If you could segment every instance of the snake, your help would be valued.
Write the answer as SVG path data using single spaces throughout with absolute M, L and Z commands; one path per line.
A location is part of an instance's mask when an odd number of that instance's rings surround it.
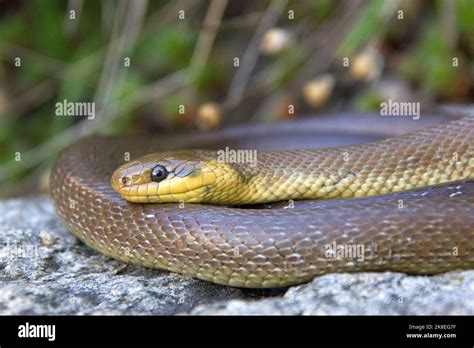
M 398 272 L 427 275 L 474 267 L 474 117 L 464 117 L 402 135 L 356 144 L 319 148 L 257 149 L 256 141 L 280 144 L 290 141 L 303 145 L 313 127 L 294 123 L 284 127 L 246 128 L 241 132 L 226 131 L 201 135 L 173 136 L 116 136 L 91 135 L 68 146 L 56 160 L 50 176 L 50 192 L 56 212 L 66 227 L 84 243 L 108 257 L 138 266 L 170 271 L 221 285 L 252 288 L 273 288 L 305 283 L 320 275 L 345 272 Z M 236 155 L 238 149 L 248 149 L 245 157 Z

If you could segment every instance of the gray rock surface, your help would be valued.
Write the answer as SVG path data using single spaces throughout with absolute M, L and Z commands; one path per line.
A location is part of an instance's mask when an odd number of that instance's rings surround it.
M 474 271 L 464 271 L 462 272 L 452 272 L 444 275 L 431 277 L 411 276 L 395 273 L 332 274 L 318 277 L 309 284 L 290 288 L 282 297 L 255 301 L 232 300 L 198 307 L 191 314 L 208 314 L 219 315 L 223 314 L 242 315 L 351 315 L 355 314 L 368 315 L 405 315 L 474 314 Z
M 474 271 L 460 271 L 432 277 L 412 276 L 390 273 L 333 274 L 320 277 L 307 284 L 286 289 L 266 290 L 239 289 L 216 285 L 163 271 L 143 269 L 127 265 L 107 258 L 84 245 L 65 229 L 55 215 L 49 197 L 32 197 L 0 201 L 0 314 L 168 314 L 390 314 L 474 314 Z

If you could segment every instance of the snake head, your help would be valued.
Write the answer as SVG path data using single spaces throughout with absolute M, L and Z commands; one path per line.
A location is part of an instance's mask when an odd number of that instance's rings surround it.
M 149 154 L 120 166 L 113 174 L 111 180 L 112 187 L 124 198 L 129 202 L 142 203 L 190 202 L 195 203 L 205 202 L 207 195 L 212 189 L 217 180 L 218 175 L 212 161 L 213 155 L 211 151 L 197 150 L 190 151 L 178 151 Z

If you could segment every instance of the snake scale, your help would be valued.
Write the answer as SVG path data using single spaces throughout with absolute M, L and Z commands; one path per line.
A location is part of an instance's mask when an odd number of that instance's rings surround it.
M 249 147 L 230 133 L 223 133 L 215 137 L 191 136 L 176 139 L 168 137 L 115 137 L 93 136 L 80 140 L 63 151 L 52 171 L 50 189 L 56 211 L 68 229 L 86 244 L 107 256 L 140 266 L 168 270 L 216 283 L 240 287 L 265 288 L 285 286 L 307 282 L 318 275 L 332 272 L 393 271 L 415 274 L 433 274 L 455 269 L 474 268 L 474 164 L 474 117 L 466 117 L 409 134 L 363 144 L 303 150 L 258 151 L 257 165 L 215 162 L 215 151 L 193 150 L 169 152 L 178 149 L 218 149 L 228 145 Z M 181 182 L 159 187 L 167 192 L 179 188 L 175 203 L 140 204 L 128 202 L 116 191 L 124 188 L 117 177 L 111 184 L 112 173 L 124 163 L 124 154 L 130 155 L 133 165 L 125 162 L 125 171 L 147 169 L 146 175 L 159 162 L 172 167 L 174 177 L 195 178 L 205 172 L 214 177 L 209 181 L 200 178 L 198 188 L 189 195 L 183 193 Z M 264 131 L 246 131 L 247 138 L 304 140 L 297 130 L 284 135 L 270 128 Z M 152 191 L 149 185 L 147 189 L 135 189 L 135 194 Z M 141 173 L 132 173 L 131 179 L 139 182 Z M 296 201 L 266 205 L 258 204 L 286 200 Z M 198 167 L 198 171 L 190 170 L 188 164 Z M 210 204 L 189 204 L 186 200 Z M 140 158 L 143 154 L 161 153 Z

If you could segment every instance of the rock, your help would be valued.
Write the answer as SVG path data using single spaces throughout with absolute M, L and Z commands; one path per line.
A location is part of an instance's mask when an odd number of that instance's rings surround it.
M 199 306 L 190 313 L 195 314 L 268 315 L 284 314 L 289 315 L 392 315 L 425 315 L 474 314 L 474 271 L 459 271 L 437 276 L 408 276 L 403 274 L 389 273 L 330 274 L 316 278 L 308 284 L 290 288 L 281 298 L 276 298 L 254 301 L 233 300 L 204 306 Z
M 432 277 L 414 276 L 391 273 L 334 274 L 319 277 L 307 284 L 286 289 L 252 290 L 221 286 L 164 271 L 139 268 L 106 258 L 80 242 L 64 228 L 54 213 L 50 199 L 44 196 L 8 200 L 0 202 L 0 314 L 30 315 L 55 314 L 202 314 L 474 314 L 474 271 L 460 271 Z

